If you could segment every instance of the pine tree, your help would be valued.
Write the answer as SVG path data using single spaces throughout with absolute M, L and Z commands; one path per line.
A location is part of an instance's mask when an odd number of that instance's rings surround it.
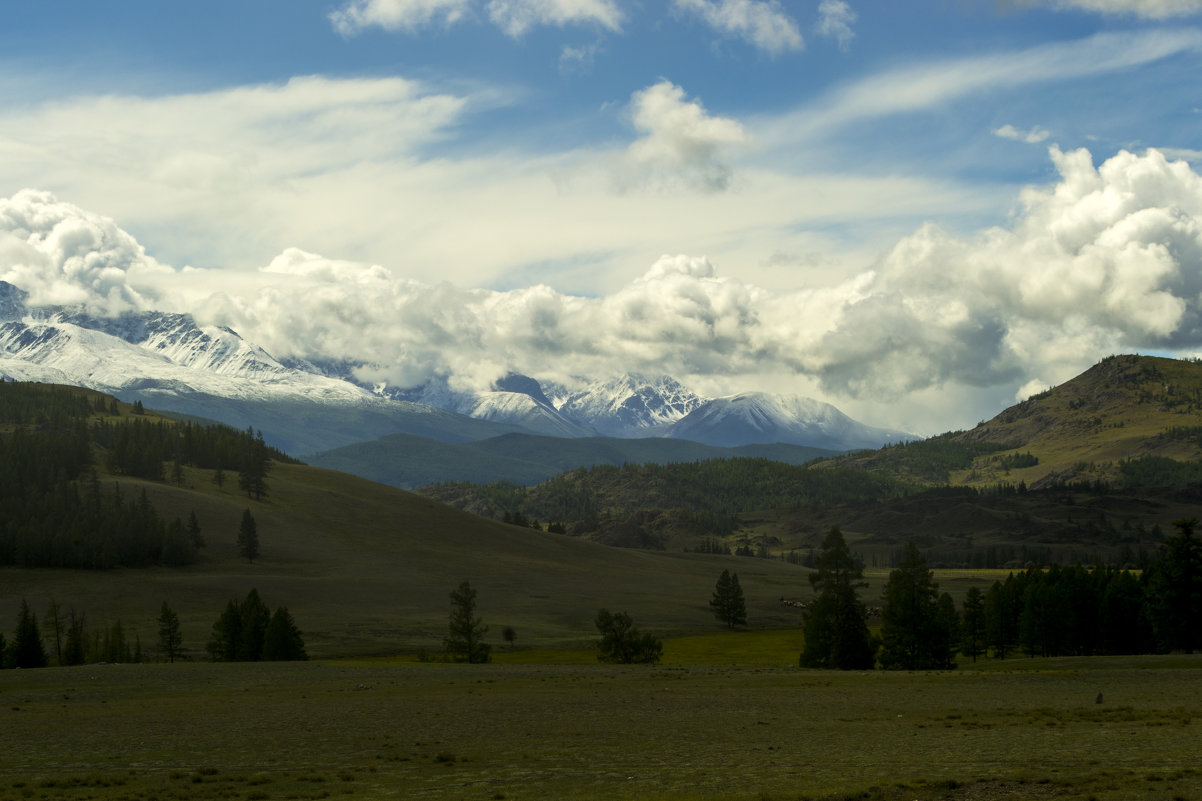
M 975 663 L 978 656 L 984 653 L 984 640 L 985 636 L 984 619 L 984 598 L 978 587 L 970 587 L 967 592 L 963 604 L 961 653 L 965 656 L 970 656 Z
M 27 602 L 23 599 L 21 605 L 11 650 L 10 660 L 15 668 L 33 668 L 46 667 L 48 663 L 47 656 L 41 638 L 36 616 L 30 609 Z
M 237 544 L 240 556 L 247 558 L 251 564 L 259 555 L 259 539 L 255 520 L 248 507 L 244 512 L 240 525 L 237 540 Z
M 730 628 L 746 624 L 746 609 L 744 596 L 737 576 L 724 569 L 717 581 L 710 605 L 716 618 L 722 622 Z
M 159 617 L 158 638 L 160 652 L 172 663 L 181 654 L 182 636 L 178 616 L 164 600 L 162 604 Z
M 266 629 L 263 650 L 263 659 L 271 661 L 289 661 L 308 660 L 301 633 L 288 609 L 282 605 L 275 611 Z
M 941 614 L 938 587 L 924 557 L 913 542 L 908 542 L 900 566 L 891 572 L 885 590 L 885 602 L 882 612 L 882 646 L 880 660 L 883 668 L 890 669 L 921 670 L 947 667 L 955 662 L 948 651 L 958 621 L 953 604 L 950 617 L 945 607 Z
M 843 669 L 869 669 L 875 664 L 873 649 L 867 626 L 867 610 L 858 595 L 858 590 L 866 586 L 862 578 L 862 567 L 852 555 L 840 530 L 836 526 L 826 535 L 816 562 L 817 570 L 809 579 L 819 595 L 808 610 L 805 626 L 805 646 L 799 662 L 804 667 Z
M 1173 521 L 1179 532 L 1163 542 L 1161 555 L 1154 564 L 1149 579 L 1153 628 L 1161 648 L 1189 653 L 1202 646 L 1202 541 L 1195 536 L 1195 529 L 1199 523 L 1197 518 Z
M 465 580 L 450 595 L 452 606 L 449 624 L 449 631 L 444 643 L 447 651 L 455 661 L 464 661 L 470 663 L 485 663 L 490 661 L 491 647 L 482 641 L 489 628 L 483 623 L 481 618 L 475 616 L 477 601 L 477 592 L 471 587 L 469 582 Z

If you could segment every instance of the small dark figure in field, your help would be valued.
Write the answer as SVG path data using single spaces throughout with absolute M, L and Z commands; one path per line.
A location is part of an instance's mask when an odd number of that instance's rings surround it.
M 1103 702 L 1103 693 L 1099 692 L 1096 697 L 1095 703 L 1098 704 L 1102 704 Z

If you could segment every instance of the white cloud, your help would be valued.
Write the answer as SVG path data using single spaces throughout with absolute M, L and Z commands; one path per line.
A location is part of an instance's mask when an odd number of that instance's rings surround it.
M 1178 30 L 1154 30 L 1129 33 L 1101 33 L 1081 40 L 1048 44 L 1016 52 L 1002 52 L 953 60 L 926 62 L 910 67 L 901 67 L 837 88 L 822 100 L 772 121 L 776 139 L 795 141 L 799 137 L 839 130 L 859 120 L 941 107 L 965 96 L 1047 82 L 1100 75 L 1153 62 L 1186 52 L 1202 52 L 1202 31 L 1190 28 Z
M 472 17 L 477 8 L 478 0 L 349 0 L 344 5 L 329 14 L 329 18 L 336 31 L 350 37 L 374 26 L 390 31 L 416 32 L 421 28 L 437 24 L 449 26 Z M 484 8 L 490 21 L 511 37 L 520 37 L 535 26 L 563 26 L 575 24 L 595 24 L 611 31 L 620 31 L 624 15 L 615 0 L 488 0 Z
M 1192 15 L 1202 13 L 1202 0 L 1044 0 L 1043 4 L 1058 9 L 1071 9 L 1113 15 L 1125 15 L 1157 20 Z
M 533 27 L 543 25 L 560 27 L 571 24 L 595 24 L 612 31 L 620 31 L 623 15 L 620 9 L 613 0 L 489 0 L 487 7 L 490 20 L 510 36 L 520 37 Z
M 710 116 L 700 102 L 687 100 L 683 89 L 668 81 L 662 81 L 633 94 L 629 109 L 632 125 L 643 135 L 628 147 L 620 168 L 619 183 L 623 189 L 642 187 L 671 190 L 682 186 L 712 192 L 728 188 L 733 170 L 722 158 L 724 148 L 747 143 L 747 136 L 741 124 L 730 118 Z
M 842 0 L 823 0 L 819 5 L 819 20 L 817 29 L 819 34 L 825 37 L 834 38 L 838 43 L 841 50 L 847 51 L 855 34 L 851 27 L 858 17 L 848 4 Z
M 59 201 L 48 193 L 25 189 L 10 198 L 0 198 L 0 279 L 28 291 L 30 305 L 85 305 L 98 314 L 110 316 L 129 310 L 150 308 L 151 304 L 145 293 L 132 288 L 134 284 L 167 270 L 147 255 L 134 238 L 120 228 L 111 220 Z
M 1050 132 L 1037 126 L 1027 131 L 1020 131 L 1009 123 L 991 131 L 997 137 L 1023 142 L 1029 144 L 1037 144 L 1043 142 L 1051 136 Z
M 461 20 L 468 12 L 472 0 L 349 0 L 346 4 L 330 13 L 329 18 L 335 29 L 344 36 L 354 35 L 372 27 L 378 27 L 389 31 L 402 30 L 412 32 L 424 26 L 436 23 L 451 25 Z
M 109 222 L 40 193 L 21 193 L 0 206 L 0 277 L 38 294 L 39 302 L 90 299 L 101 311 L 181 297 L 202 319 L 231 326 L 278 355 L 359 359 L 373 364 L 364 377 L 411 385 L 437 374 L 483 383 L 510 369 L 542 377 L 601 376 L 634 370 L 703 377 L 709 386 L 745 388 L 748 375 L 777 386 L 807 379 L 834 401 L 850 401 L 860 410 L 927 406 L 928 430 L 940 430 L 969 411 L 931 408 L 933 388 L 948 388 L 950 398 L 964 398 L 981 388 L 1004 388 L 1007 397 L 1031 387 L 1060 383 L 1108 353 L 1134 349 L 1195 352 L 1202 346 L 1202 175 L 1152 149 L 1142 156 L 1122 151 L 1095 168 L 1088 152 L 1050 150 L 1059 180 L 1023 191 L 1015 224 L 958 238 L 929 223 L 900 240 L 872 271 L 824 286 L 772 290 L 723 273 L 712 260 L 690 255 L 663 256 L 632 281 L 596 297 L 565 293 L 540 283 L 504 292 L 415 281 L 380 265 L 331 259 L 290 247 L 256 273 L 236 279 L 217 271 L 170 271 L 148 259 L 134 240 Z
M 677 9 L 698 15 L 709 25 L 723 34 L 742 39 L 752 45 L 773 55 L 804 49 L 804 41 L 798 26 L 782 7 L 778 0 L 673 0 Z

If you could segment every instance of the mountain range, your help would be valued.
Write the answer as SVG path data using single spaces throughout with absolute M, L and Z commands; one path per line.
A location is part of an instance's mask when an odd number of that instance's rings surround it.
M 840 451 L 874 447 L 913 438 L 903 432 L 871 427 L 853 420 L 831 405 L 809 399 L 760 393 L 743 393 L 720 398 L 703 398 L 670 377 L 629 374 L 612 379 L 582 381 L 577 389 L 543 384 L 528 376 L 510 374 L 483 391 L 457 389 L 445 378 L 407 389 L 368 383 L 355 377 L 355 363 L 323 363 L 277 358 L 228 327 L 200 325 L 189 315 L 152 311 L 102 318 L 68 307 L 29 307 L 25 291 L 0 281 L 0 379 L 82 385 L 166 411 L 259 429 L 269 443 L 292 455 L 308 455 L 392 435 L 410 435 L 444 443 L 469 443 L 515 433 L 577 439 L 598 437 L 683 439 L 720 447 L 780 443 Z

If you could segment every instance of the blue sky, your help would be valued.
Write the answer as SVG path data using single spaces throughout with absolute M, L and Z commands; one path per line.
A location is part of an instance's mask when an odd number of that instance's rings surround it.
M 731 0 L 255 0 L 235 4 L 31 2 L 8 9 L 0 37 L 0 258 L 0 274 L 44 300 L 177 308 L 234 327 L 280 355 L 356 358 L 378 379 L 409 384 L 438 374 L 478 385 L 509 369 L 567 382 L 628 369 L 671 373 L 709 395 L 749 389 L 819 396 L 872 423 L 929 433 L 972 424 L 1032 391 L 1065 380 L 1112 351 L 1198 352 L 1199 168 L 1202 164 L 1202 3 L 1198 0 L 1078 0 L 883 2 Z

